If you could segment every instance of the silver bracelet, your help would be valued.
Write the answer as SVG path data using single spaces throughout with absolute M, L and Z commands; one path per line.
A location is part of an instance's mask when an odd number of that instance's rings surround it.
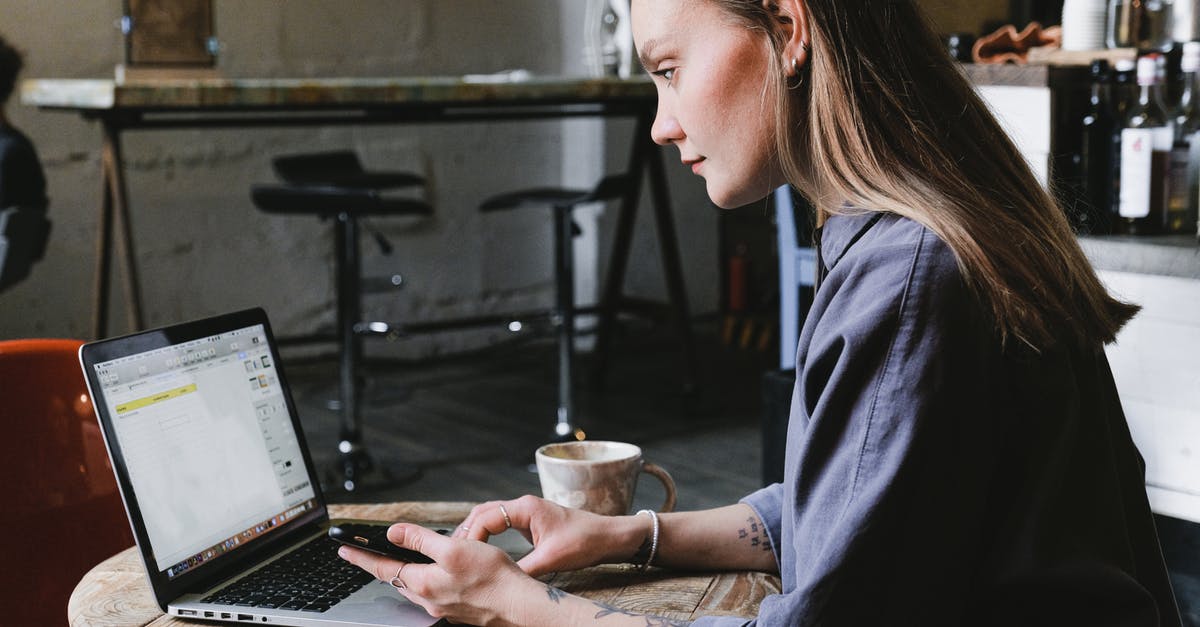
M 641 509 L 635 515 L 640 515 L 645 514 L 649 515 L 652 521 L 652 530 L 650 551 L 647 559 L 645 563 L 637 568 L 640 571 L 646 571 L 651 565 L 656 555 L 659 541 L 660 525 L 657 513 L 652 510 L 646 509 Z

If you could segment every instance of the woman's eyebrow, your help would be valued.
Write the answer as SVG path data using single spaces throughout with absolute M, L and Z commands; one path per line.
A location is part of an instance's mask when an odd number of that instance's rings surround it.
M 661 40 L 651 38 L 645 41 L 638 48 L 638 54 L 639 60 L 644 69 L 651 72 L 654 57 L 655 49 L 661 46 Z

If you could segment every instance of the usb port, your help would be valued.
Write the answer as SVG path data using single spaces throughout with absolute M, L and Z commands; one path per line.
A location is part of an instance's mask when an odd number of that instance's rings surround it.
M 222 612 L 221 614 L 221 618 L 224 619 L 230 619 L 231 617 L 231 613 L 226 612 Z
M 205 611 L 203 615 L 207 618 L 211 618 L 215 616 L 214 612 L 210 611 Z
M 253 617 L 252 615 L 242 614 L 238 614 L 237 616 L 237 620 L 242 621 L 253 621 Z

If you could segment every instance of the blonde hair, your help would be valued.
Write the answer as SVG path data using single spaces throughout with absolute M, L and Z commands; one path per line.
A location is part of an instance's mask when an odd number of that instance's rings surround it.
M 776 3 L 759 0 L 708 0 L 722 7 L 745 27 L 763 32 L 771 48 L 771 84 L 780 130 L 777 138 L 779 162 L 788 180 L 816 206 L 819 218 L 852 210 L 888 211 L 911 219 L 934 231 L 953 251 L 966 283 L 990 315 L 1006 348 L 1015 340 L 1037 353 L 1065 343 L 1083 347 L 1109 343 L 1139 308 L 1109 296 L 1084 255 L 1060 207 L 1034 177 L 1024 159 L 946 52 L 913 0 L 807 0 L 810 55 L 797 82 L 788 83 L 782 61 L 785 37 Z

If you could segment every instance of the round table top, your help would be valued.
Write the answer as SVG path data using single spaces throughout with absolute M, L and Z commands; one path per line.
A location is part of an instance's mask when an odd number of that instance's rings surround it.
M 780 582 L 777 577 L 762 573 L 686 573 L 658 570 L 640 573 L 619 565 L 604 565 L 573 572 L 551 574 L 541 579 L 568 592 L 616 606 L 675 619 L 689 620 L 706 615 L 755 616 L 759 602 L 767 595 L 780 593 Z M 98 564 L 83 577 L 72 594 L 68 604 L 68 618 L 72 626 L 180 626 L 204 624 L 165 615 L 154 600 L 139 553 L 134 546 Z M 462 502 L 403 502 L 399 503 L 330 506 L 330 517 L 388 521 L 408 521 L 431 525 L 454 525 L 463 520 L 474 504 Z

